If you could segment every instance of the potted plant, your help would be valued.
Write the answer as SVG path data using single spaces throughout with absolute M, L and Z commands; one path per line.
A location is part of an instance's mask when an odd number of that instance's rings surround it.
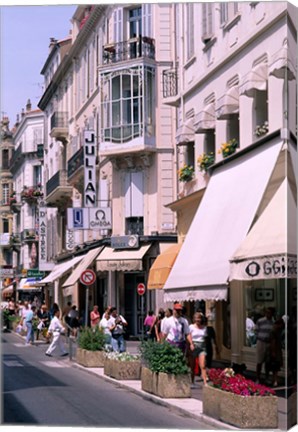
M 218 151 L 218 153 L 220 153 L 222 154 L 224 158 L 234 153 L 239 145 L 238 146 L 238 142 L 236 139 L 232 139 L 227 142 L 223 143 Z
M 179 181 L 184 182 L 188 182 L 192 180 L 194 174 L 194 170 L 193 166 L 187 165 L 185 164 L 183 167 L 178 170 L 178 175 Z
M 242 375 L 234 373 L 233 369 L 228 368 L 223 370 L 219 369 L 210 369 L 208 374 L 209 380 L 208 385 L 204 386 L 203 391 L 203 413 L 211 417 L 240 428 L 277 428 L 278 424 L 278 398 L 274 396 L 275 392 L 271 389 L 247 379 Z
M 199 156 L 197 160 L 197 161 L 200 171 L 204 171 L 206 172 L 209 167 L 215 162 L 215 157 L 213 152 L 209 152 L 211 153 L 204 153 Z
M 141 380 L 142 390 L 156 395 L 162 398 L 180 398 L 191 397 L 190 382 L 191 384 L 190 373 L 184 355 L 180 349 L 172 345 L 167 342 L 159 343 L 155 341 L 143 341 L 140 347 L 142 362 Z
M 104 374 L 119 380 L 139 380 L 141 376 L 141 366 L 140 355 L 134 355 L 127 352 L 120 353 L 116 352 L 111 352 L 106 354 L 105 358 L 104 367 Z
M 86 367 L 103 367 L 105 358 L 105 351 L 104 351 L 106 340 L 105 334 L 102 328 L 97 327 L 93 328 L 85 327 L 80 331 L 77 343 L 78 345 L 76 355 L 76 362 Z
M 269 129 L 269 126 L 268 121 L 266 121 L 261 125 L 257 125 L 255 130 L 255 134 L 258 138 L 259 137 L 267 133 Z

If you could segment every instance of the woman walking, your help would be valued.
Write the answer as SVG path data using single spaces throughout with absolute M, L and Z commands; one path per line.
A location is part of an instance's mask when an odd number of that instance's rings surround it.
M 63 343 L 61 339 L 61 333 L 65 333 L 65 329 L 61 323 L 59 319 L 60 314 L 60 310 L 55 310 L 54 315 L 54 316 L 51 321 L 48 332 L 52 334 L 53 334 L 53 339 L 45 354 L 47 356 L 52 357 L 52 353 L 56 348 L 58 345 L 61 352 L 61 356 L 67 356 L 68 354 L 65 349 Z
M 189 358 L 190 365 L 191 369 L 192 388 L 195 388 L 195 384 L 194 382 L 195 376 L 195 372 L 196 358 L 198 357 L 199 361 L 199 365 L 204 384 L 204 386 L 207 382 L 206 365 L 206 338 L 207 334 L 205 322 L 205 318 L 203 314 L 199 312 L 194 314 L 193 321 L 195 322 L 189 326 L 190 332 L 188 336 L 188 340 L 190 345 Z

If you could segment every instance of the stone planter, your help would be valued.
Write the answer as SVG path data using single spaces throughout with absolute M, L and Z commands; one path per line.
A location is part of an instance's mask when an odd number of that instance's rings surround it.
M 140 380 L 141 376 L 141 364 L 139 360 L 131 361 L 121 361 L 113 359 L 106 358 L 104 364 L 104 374 L 108 376 L 112 377 L 118 380 Z
M 78 347 L 76 351 L 76 362 L 86 367 L 104 367 L 105 357 L 105 352 L 103 351 L 91 351 L 83 349 Z
M 297 424 L 297 392 L 293 392 L 288 399 L 288 417 L 287 415 L 288 421 L 288 426 L 287 424 L 288 429 L 292 427 Z
M 253 429 L 270 428 L 274 429 L 278 427 L 278 398 L 275 396 L 241 396 L 218 389 L 208 385 L 203 387 L 203 414 L 231 425 L 241 428 Z
M 191 397 L 191 391 L 190 386 L 191 380 L 189 374 L 180 375 L 176 375 L 163 373 L 159 373 L 153 372 L 146 367 L 142 367 L 141 378 L 141 385 L 143 390 L 147 392 L 158 396 L 162 398 L 187 398 Z

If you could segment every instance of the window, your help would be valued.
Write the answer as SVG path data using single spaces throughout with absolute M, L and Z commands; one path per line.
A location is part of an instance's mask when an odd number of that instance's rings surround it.
M 34 186 L 41 185 L 42 183 L 42 173 L 41 166 L 34 166 L 33 175 L 33 184 Z
M 190 166 L 195 167 L 195 157 L 194 144 L 192 141 L 185 146 L 186 148 L 186 164 Z
M 2 201 L 3 205 L 5 205 L 9 203 L 9 184 L 7 183 L 3 183 L 2 186 Z
M 189 60 L 194 54 L 194 4 L 192 3 L 187 3 L 186 6 L 187 28 L 186 26 L 187 38 L 187 60 Z
M 9 233 L 9 220 L 5 218 L 2 219 L 3 227 L 3 233 Z
M 207 154 L 213 153 L 215 156 L 215 131 L 213 130 L 209 130 L 205 132 L 204 143 L 204 152 Z
M 255 90 L 254 105 L 254 133 L 255 135 L 252 140 L 266 134 L 268 131 L 268 105 L 267 101 L 268 97 L 268 93 L 266 89 L 266 91 Z
M 126 234 L 143 234 L 143 224 L 144 204 L 143 200 L 144 194 L 144 185 L 143 172 L 128 172 L 125 176 L 125 218 L 125 224 L 126 222 L 125 230 Z
M 2 149 L 2 169 L 6 169 L 5 170 L 9 169 L 9 151 L 8 149 L 4 149 L 3 151 Z
M 239 144 L 239 113 L 235 113 L 237 114 L 231 114 L 229 117 L 227 124 L 227 141 L 234 139 L 238 142 L 238 146 Z
M 209 42 L 212 37 L 214 33 L 213 20 L 213 3 L 202 3 L 202 39 L 204 43 L 205 43 Z
M 223 2 L 221 3 L 220 4 L 220 23 L 222 27 L 234 18 L 238 12 L 238 2 Z

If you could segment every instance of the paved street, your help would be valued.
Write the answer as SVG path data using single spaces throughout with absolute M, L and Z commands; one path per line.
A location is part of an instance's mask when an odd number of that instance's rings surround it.
M 55 357 L 47 358 L 44 354 L 46 349 L 46 345 L 26 346 L 23 340 L 12 333 L 3 333 L 2 338 L 3 387 L 3 413 L 2 424 L 24 424 L 58 426 L 130 427 L 137 428 L 195 429 L 212 429 L 210 424 L 178 414 L 165 407 L 160 406 L 120 387 L 115 384 L 93 376 L 84 371 L 72 367 L 68 358 Z

